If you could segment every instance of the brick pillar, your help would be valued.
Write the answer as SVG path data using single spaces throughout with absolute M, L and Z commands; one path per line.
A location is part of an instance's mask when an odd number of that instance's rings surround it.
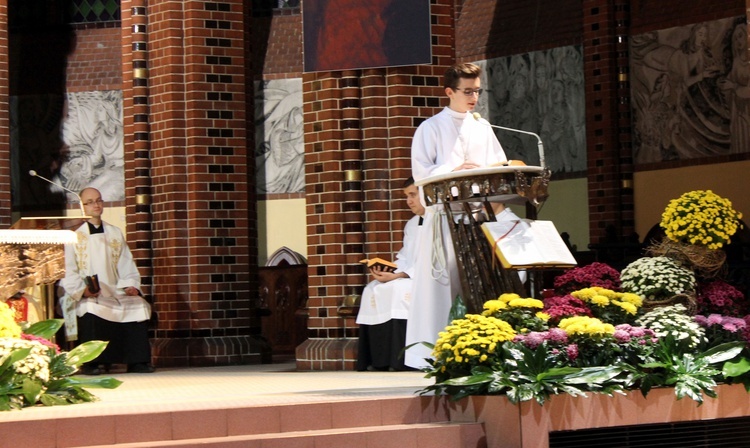
M 8 6 L 7 0 L 0 0 L 0 51 L 2 55 L 0 59 L 0 180 L 0 215 L 0 228 L 5 229 L 9 228 L 11 224 L 11 174 L 10 170 L 11 156 L 10 152 L 9 91 L 9 67 Z
M 148 60 L 148 126 L 130 122 L 138 117 L 134 103 L 132 117 L 126 116 L 126 126 L 148 133 L 148 143 L 135 145 L 138 134 L 125 150 L 135 152 L 128 185 L 135 196 L 128 196 L 128 210 L 136 212 L 134 231 L 144 250 L 139 253 L 139 265 L 148 265 L 146 252 L 151 249 L 154 308 L 159 321 L 152 342 L 155 361 L 160 366 L 210 365 L 270 361 L 270 348 L 257 337 L 259 326 L 253 309 L 257 293 L 250 290 L 250 253 L 248 189 L 253 185 L 252 175 L 247 172 L 247 102 L 245 90 L 245 31 L 246 12 L 242 0 L 221 2 L 185 1 L 146 2 L 137 6 L 131 1 L 122 1 L 122 10 L 132 12 L 133 6 L 146 8 Z M 149 190 L 141 170 L 148 170 L 151 182 L 150 195 L 141 198 L 150 202 L 151 227 L 140 216 L 144 204 L 130 204 Z M 123 14 L 123 33 L 128 33 L 136 22 L 133 14 Z M 128 88 L 126 104 L 134 102 L 140 90 Z M 152 232 L 151 248 L 143 241 L 141 231 Z M 138 54 L 124 56 L 123 60 L 135 65 Z
M 400 191 L 403 180 L 411 175 L 410 146 L 417 125 L 440 110 L 443 96 L 442 73 L 455 59 L 453 30 L 454 12 L 451 0 L 439 0 L 431 5 L 433 64 L 424 66 L 401 67 L 342 72 L 311 73 L 303 75 L 308 230 L 309 294 L 309 339 L 296 349 L 297 367 L 302 370 L 352 370 L 356 362 L 357 329 L 353 316 L 339 316 L 338 308 L 346 294 L 359 293 L 369 279 L 358 260 L 371 255 L 391 257 L 401 247 L 403 226 L 410 216 Z
M 138 266 L 142 279 L 142 292 L 149 301 L 153 303 L 153 261 L 151 199 L 150 128 L 149 124 L 148 33 L 147 0 L 132 0 L 129 8 L 121 10 L 123 98 L 124 136 L 124 152 L 126 179 L 125 191 L 126 203 L 128 241 Z
M 584 0 L 583 5 L 583 23 L 584 69 L 586 84 L 587 138 L 590 234 L 592 243 L 602 242 L 607 235 L 608 228 L 619 238 L 630 235 L 634 228 L 632 178 L 632 150 L 630 146 L 630 106 L 628 101 L 627 68 L 627 35 L 628 21 L 627 12 L 628 0 L 609 2 L 598 0 Z
M 626 238 L 635 232 L 633 181 L 634 166 L 632 140 L 632 108 L 630 103 L 629 60 L 630 10 L 630 0 L 618 0 L 614 2 L 615 12 L 615 46 L 617 53 L 617 93 L 616 98 L 617 102 L 618 158 L 615 162 L 619 170 L 619 185 L 620 235 Z

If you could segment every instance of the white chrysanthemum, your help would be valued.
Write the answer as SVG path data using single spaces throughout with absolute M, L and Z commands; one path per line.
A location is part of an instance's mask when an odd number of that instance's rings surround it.
M 3 357 L 15 350 L 26 348 L 31 348 L 31 351 L 27 357 L 14 363 L 14 367 L 17 374 L 26 376 L 38 379 L 44 383 L 48 382 L 50 378 L 50 374 L 49 367 L 50 359 L 48 355 L 49 348 L 39 342 L 12 338 L 0 338 L 0 357 Z
M 626 267 L 621 274 L 621 286 L 623 291 L 635 293 L 647 299 L 663 299 L 678 294 L 688 293 L 694 290 L 696 281 L 692 271 L 681 266 L 671 258 L 665 257 L 645 257 L 637 260 Z
M 687 316 L 687 311 L 684 305 L 679 304 L 655 309 L 643 315 L 636 321 L 638 325 L 651 329 L 655 333 L 657 337 L 662 338 L 671 334 L 676 340 L 690 340 L 690 345 L 694 347 L 698 345 L 704 336 L 704 329 L 694 322 L 691 316 Z

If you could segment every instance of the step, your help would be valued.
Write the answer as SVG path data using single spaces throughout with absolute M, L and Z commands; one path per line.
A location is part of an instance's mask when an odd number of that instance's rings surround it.
M 350 428 L 363 428 L 380 427 L 397 428 L 401 425 L 426 424 L 451 421 L 444 397 L 424 396 L 404 397 L 379 397 L 351 399 L 339 401 L 287 404 L 263 404 L 239 407 L 161 411 L 144 407 L 141 413 L 118 413 L 110 415 L 85 415 L 7 422 L 0 421 L 0 448 L 5 448 L 1 439 L 12 440 L 15 446 L 32 446 L 36 448 L 62 448 L 83 446 L 114 445 L 121 446 L 128 443 L 150 443 L 186 440 L 208 439 L 262 435 L 270 439 L 272 434 L 286 434 L 313 431 L 328 431 L 348 433 Z M 72 414 L 87 410 L 84 404 L 68 408 Z M 83 432 L 81 428 L 97 428 Z M 43 411 L 54 411 L 49 407 Z M 49 412 L 39 412 L 40 416 Z M 418 426 L 411 429 L 416 432 Z M 410 448 L 406 445 L 399 448 Z
M 177 440 L 170 440 L 117 444 L 116 448 L 190 448 L 194 447 L 211 448 L 389 448 L 487 448 L 483 425 L 479 423 L 467 423 L 433 422 L 396 425 L 345 428 L 324 430 L 296 431 L 288 432 Z M 113 445 L 86 445 L 78 448 L 105 448 Z

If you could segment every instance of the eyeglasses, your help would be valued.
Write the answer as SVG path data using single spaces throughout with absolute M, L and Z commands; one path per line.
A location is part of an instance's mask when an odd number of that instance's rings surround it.
M 84 206 L 91 206 L 95 204 L 101 205 L 105 202 L 100 198 L 99 199 L 93 200 L 89 200 L 83 203 Z
M 463 93 L 466 97 L 471 97 L 475 95 L 480 96 L 483 91 L 484 90 L 480 88 L 476 89 L 465 88 L 467 89 L 460 90 L 456 88 L 452 88 L 454 91 Z

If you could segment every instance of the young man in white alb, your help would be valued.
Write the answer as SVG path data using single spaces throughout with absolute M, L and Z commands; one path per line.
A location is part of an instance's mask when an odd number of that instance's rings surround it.
M 436 115 L 423 122 L 418 128 L 413 138 L 411 155 L 413 176 L 416 181 L 435 175 L 496 165 L 507 162 L 506 156 L 489 123 L 472 115 L 481 93 L 481 68 L 474 64 L 466 63 L 453 66 L 447 70 L 444 76 L 445 93 L 449 100 L 449 105 Z M 441 203 L 426 207 L 423 226 L 418 245 L 418 256 L 413 283 L 411 308 L 408 320 L 406 342 L 407 346 L 414 344 L 406 353 L 406 365 L 413 368 L 421 368 L 429 366 L 425 359 L 431 357 L 431 350 L 419 342 L 434 343 L 447 324 L 452 301 L 462 290 L 451 237 L 446 218 L 442 212 L 445 206 Z M 492 204 L 498 220 L 519 218 L 500 204 Z
M 374 278 L 363 291 L 356 323 L 360 325 L 357 366 L 357 370 L 385 370 L 398 371 L 407 369 L 404 363 L 405 334 L 411 299 L 412 282 L 411 278 L 414 274 L 417 241 L 421 230 L 424 208 L 420 202 L 418 189 L 414 185 L 413 178 L 408 178 L 403 189 L 407 204 L 414 215 L 405 225 L 402 249 L 397 254 L 395 262 L 397 269 L 392 272 L 382 270 L 376 267 L 369 269 Z

